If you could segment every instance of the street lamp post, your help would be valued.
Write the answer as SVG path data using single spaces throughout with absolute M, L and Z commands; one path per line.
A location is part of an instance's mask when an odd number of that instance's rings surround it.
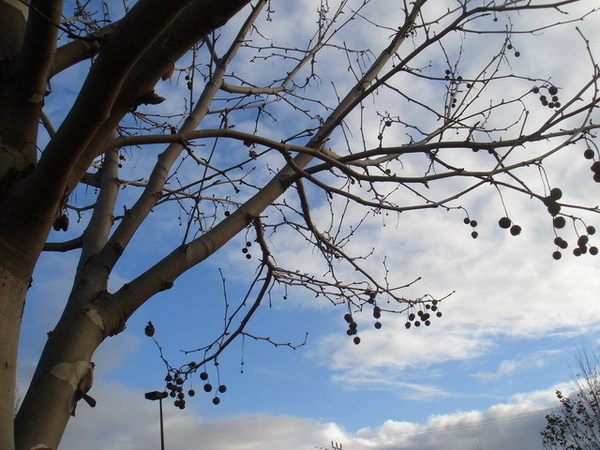
M 145 393 L 145 398 L 148 400 L 159 400 L 160 427 L 161 450 L 164 450 L 164 438 L 163 423 L 162 400 L 168 396 L 167 392 L 153 391 Z

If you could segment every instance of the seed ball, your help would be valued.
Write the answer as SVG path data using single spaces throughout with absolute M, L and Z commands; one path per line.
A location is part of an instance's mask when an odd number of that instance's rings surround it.
M 248 248 L 244 247 L 243 249 L 242 247 L 242 253 L 248 253 Z
M 375 319 L 379 319 L 381 316 L 381 312 L 379 311 L 374 310 L 373 312 L 373 316 Z
M 441 311 L 438 311 L 436 314 L 436 316 L 439 318 L 443 316 L 441 315 L 443 315 Z
M 469 225 L 471 221 L 468 217 L 467 217 L 463 219 L 463 223 L 467 225 Z
M 174 380 L 173 379 L 173 378 L 171 374 L 167 374 L 165 378 L 165 381 L 169 382 Z
M 507 47 L 507 49 L 512 49 L 513 48 L 512 44 L 508 44 Z
M 352 315 L 350 313 L 346 313 L 344 316 L 344 320 L 348 323 L 352 322 Z
M 431 324 L 432 323 L 428 320 L 427 320 L 424 322 L 425 326 L 430 326 Z
M 515 57 L 520 57 L 521 53 L 520 55 L 520 52 L 516 51 L 514 54 Z
M 553 259 L 557 260 L 561 259 L 562 255 L 560 251 L 554 251 L 552 255 Z
M 405 324 L 405 328 L 408 329 L 412 328 L 411 327 L 411 322 L 408 322 L 408 320 Z
M 175 380 L 176 384 L 181 385 L 185 382 L 184 381 L 183 378 L 179 377 Z
M 578 247 L 573 250 L 573 255 L 577 257 L 581 256 L 582 253 L 581 248 Z
M 555 103 L 553 102 L 549 102 L 547 106 L 550 108 L 554 108 L 555 107 Z
M 361 340 L 360 337 L 356 336 L 357 337 L 354 337 L 353 341 L 355 345 L 356 345 L 360 344 Z
M 415 321 L 414 324 L 417 328 L 418 327 L 421 325 L 420 321 Z
M 554 242 L 555 245 L 559 246 L 562 241 L 562 238 L 558 236 L 556 237 L 555 237 L 553 242 Z
M 522 230 L 522 228 L 518 225 L 513 225 L 510 229 L 510 231 L 511 235 L 516 236 L 520 234 Z
M 377 329 L 381 329 L 382 325 L 381 322 L 377 321 L 374 323 L 374 327 Z
M 559 108 L 561 107 L 561 103 L 559 102 L 555 102 L 554 105 L 555 108 Z
M 478 223 L 476 220 L 471 220 L 470 222 L 470 226 L 474 228 L 477 227 Z
M 499 220 L 499 226 L 503 229 L 507 229 L 511 227 L 512 221 L 507 217 L 503 217 Z
M 208 379 L 209 378 L 208 373 L 204 371 L 205 372 L 201 372 L 199 376 L 201 380 L 205 380 L 204 381 Z
M 212 385 L 210 383 L 206 383 L 203 387 L 203 388 L 205 392 L 209 392 L 212 391 Z
M 589 160 L 593 159 L 595 154 L 594 150 L 590 148 L 589 148 L 584 151 L 584 157 Z
M 552 95 L 552 101 L 554 102 L 558 102 L 559 99 L 558 96 L 554 95 L 553 97 Z
M 215 396 L 212 401 L 214 405 L 218 405 L 220 402 L 220 398 L 217 396 Z
M 591 235 L 595 234 L 596 230 L 594 226 L 588 226 L 587 225 L 586 230 L 589 235 Z
M 578 247 L 578 248 L 581 252 L 581 254 L 583 254 L 587 253 L 587 247 L 583 246 L 584 247 Z
M 561 197 L 562 199 L 562 190 L 559 188 L 552 188 L 550 192 L 550 193 L 549 197 L 555 201 L 560 199 Z
M 246 244 L 247 247 L 249 247 L 253 244 L 249 241 L 247 241 Z
M 252 258 L 251 254 L 248 253 L 245 255 L 246 259 L 251 259 Z
M 437 306 L 433 305 L 432 307 L 431 305 L 431 311 L 435 311 L 433 312 L 437 311 L 438 307 L 437 309 Z
M 566 249 L 568 246 L 568 242 L 563 239 L 562 239 L 559 245 L 560 248 L 562 249 Z
M 221 393 L 225 393 L 227 390 L 227 386 L 225 385 L 220 385 L 218 389 L 219 392 Z
M 145 327 L 144 331 L 146 336 L 151 337 L 155 334 L 155 328 L 152 323 L 152 322 L 149 321 Z
M 177 394 L 176 391 L 172 391 L 169 393 L 170 397 L 174 398 L 175 397 L 176 397 Z
M 579 237 L 577 243 L 579 247 L 585 247 L 586 245 L 589 241 L 589 239 L 587 235 L 583 235 Z
M 357 329 L 348 329 L 347 331 L 347 335 L 352 336 L 352 335 L 356 335 L 357 333 Z
M 532 92 L 535 94 L 539 93 L 539 89 L 537 86 L 532 88 Z
M 595 161 L 597 162 L 594 162 L 590 168 L 591 168 L 592 172 L 597 173 L 599 173 L 600 171 L 600 161 Z
M 349 323 L 349 328 L 352 329 L 357 329 L 357 325 L 358 326 L 356 322 L 353 321 Z
M 556 95 L 558 93 L 558 89 L 554 86 L 550 86 L 548 90 L 549 94 L 552 95 Z
M 177 396 L 177 398 L 181 400 L 184 399 L 185 395 L 186 394 L 180 393 L 178 393 Z
M 562 229 L 566 224 L 566 221 L 564 217 L 562 216 L 558 216 L 553 218 L 553 226 L 558 229 Z
M 417 313 L 417 314 L 421 319 L 422 317 L 424 314 L 425 313 L 421 310 L 420 309 Z
M 600 183 L 600 172 L 593 174 L 593 179 L 596 183 Z
M 478 233 L 477 231 L 473 231 L 471 234 L 471 236 L 474 240 L 475 239 L 478 237 Z
M 175 400 L 174 402 L 174 406 L 179 408 L 180 404 L 180 400 Z
M 561 207 L 559 204 L 555 203 L 552 203 L 548 205 L 547 209 L 550 214 L 550 215 L 555 216 L 559 214 L 561 209 Z
M 544 103 L 545 101 L 547 104 L 547 97 L 543 95 L 541 96 L 540 97 L 540 102 Z
M 191 397 L 195 396 L 195 392 L 196 393 L 194 389 L 190 389 L 188 392 L 188 395 Z
M 410 313 L 408 317 L 409 320 L 412 321 L 415 319 L 415 315 L 414 313 Z
M 594 256 L 598 254 L 598 248 L 594 246 L 593 246 L 589 248 L 589 253 Z

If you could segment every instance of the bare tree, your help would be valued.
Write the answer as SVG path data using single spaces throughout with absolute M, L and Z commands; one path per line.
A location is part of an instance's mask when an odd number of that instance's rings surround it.
M 590 360 L 587 354 L 583 353 L 578 356 L 577 363 L 580 372 L 574 375 L 574 390 L 568 397 L 559 390 L 555 391 L 560 404 L 558 411 L 546 415 L 546 426 L 541 432 L 544 448 L 551 449 L 595 449 L 600 447 L 600 368 L 598 359 Z
M 257 276 L 239 306 L 228 310 L 222 333 L 198 347 L 199 360 L 177 368 L 167 366 L 175 388 L 209 361 L 214 360 L 240 335 L 267 340 L 273 344 L 295 346 L 248 334 L 245 328 L 262 301 L 275 287 L 301 286 L 334 303 L 347 305 L 348 334 L 359 343 L 352 312 L 369 307 L 376 318 L 384 311 L 407 314 L 407 327 L 429 324 L 439 312 L 439 297 L 406 298 L 385 265 L 375 274 L 363 263 L 372 252 L 358 253 L 350 247 L 359 228 L 369 218 L 437 208 L 465 220 L 476 238 L 477 221 L 468 215 L 467 195 L 488 187 L 502 199 L 510 192 L 544 204 L 556 229 L 555 259 L 575 233 L 575 255 L 598 252 L 589 239 L 595 230 L 586 221 L 599 207 L 580 203 L 564 203 L 547 162 L 580 148 L 594 171 L 584 183 L 600 182 L 600 163 L 596 140 L 599 72 L 590 43 L 576 27 L 599 11 L 595 0 L 501 1 L 466 0 L 382 2 L 373 0 L 296 2 L 310 13 L 290 17 L 291 5 L 273 0 L 140 0 L 135 5 L 77 1 L 67 9 L 60 0 L 31 0 L 28 4 L 2 0 L 0 60 L 0 419 L 0 447 L 24 449 L 41 443 L 56 449 L 76 402 L 90 389 L 93 353 L 105 339 L 121 332 L 130 316 L 154 294 L 172 287 L 178 277 L 210 256 L 241 232 L 248 236 L 247 251 L 255 241 Z M 79 263 L 62 317 L 50 333 L 28 391 L 12 424 L 21 310 L 41 251 L 80 252 Z M 566 27 L 574 44 L 587 51 L 587 76 L 581 85 L 564 87 L 548 73 L 532 73 L 518 48 L 553 27 Z M 108 293 L 108 279 L 117 263 L 131 252 L 130 243 L 154 214 L 170 217 L 175 209 L 181 220 L 181 233 L 172 251 L 118 289 Z M 281 267 L 273 253 L 276 233 L 290 230 L 316 251 L 312 268 Z M 70 101 L 52 82 L 73 69 L 85 72 L 83 83 L 65 113 L 50 117 L 43 109 L 55 99 Z M 49 231 L 69 229 L 69 216 L 85 223 L 83 234 L 63 242 L 48 242 Z M 521 233 L 503 201 L 499 225 L 514 235 Z M 277 34 L 279 20 L 287 19 L 299 25 L 288 29 L 288 41 Z M 376 31 L 380 43 L 362 47 L 361 32 Z M 151 144 L 164 146 L 154 164 L 146 154 Z M 569 220 L 574 226 L 570 236 L 561 230 Z M 302 36 L 309 14 L 313 31 Z M 315 206 L 324 207 L 328 214 L 315 214 Z M 540 44 L 539 52 L 552 51 Z

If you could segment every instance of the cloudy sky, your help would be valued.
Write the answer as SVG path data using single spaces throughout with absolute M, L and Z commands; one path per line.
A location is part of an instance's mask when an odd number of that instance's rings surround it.
M 555 404 L 554 390 L 568 388 L 578 351 L 596 352 L 600 332 L 600 272 L 597 259 L 588 254 L 576 259 L 568 251 L 559 262 L 552 259 L 554 230 L 544 206 L 521 196 L 505 195 L 511 217 L 523 227 L 522 235 L 512 236 L 496 224 L 504 213 L 496 192 L 480 190 L 463 199 L 470 217 L 478 221 L 479 238 L 474 239 L 461 211 L 423 210 L 388 219 L 370 215 L 348 249 L 359 255 L 372 247 L 379 250 L 367 264 L 376 273 L 384 260 L 396 285 L 422 278 L 406 289 L 405 297 L 452 295 L 439 304 L 443 316 L 427 327 L 405 329 L 406 315 L 385 313 L 377 330 L 371 312 L 355 312 L 361 343 L 356 346 L 346 334 L 345 306 L 335 306 L 298 287 L 264 305 L 254 318 L 248 332 L 280 342 L 301 343 L 308 332 L 307 344 L 294 350 L 246 338 L 233 344 L 221 358 L 219 368 L 208 367 L 211 383 L 228 385 L 218 407 L 212 404 L 213 393 L 204 395 L 200 379 L 193 379 L 197 394 L 182 412 L 168 400 L 163 404 L 166 448 L 247 449 L 326 449 L 339 442 L 346 449 L 540 449 L 544 416 Z M 177 365 L 193 359 L 179 350 L 202 347 L 223 324 L 224 287 L 232 304 L 240 301 L 255 269 L 240 251 L 247 238 L 241 235 L 196 269 L 179 279 L 174 288 L 151 299 L 130 321 L 125 332 L 108 340 L 95 354 L 96 380 L 91 393 L 99 401 L 95 410 L 82 403 L 67 430 L 62 449 L 159 449 L 158 404 L 144 399 L 144 392 L 164 389 L 165 368 L 155 343 L 144 335 L 144 325 L 152 320 L 165 356 Z M 590 72 L 584 43 L 574 27 L 578 26 L 589 38 L 593 54 L 600 55 L 599 13 L 586 21 L 528 36 L 512 35 L 521 57 L 519 68 L 549 78 L 567 92 L 578 88 Z M 21 343 L 20 390 L 24 390 L 47 331 L 53 328 L 70 287 L 78 255 L 50 253 L 42 255 L 28 300 Z M 132 243 L 132 256 L 117 267 L 111 279 L 111 289 L 117 289 L 182 238 L 169 209 L 167 214 L 151 221 L 140 239 Z M 593 183 L 582 148 L 574 148 L 547 164 L 553 185 L 562 186 L 567 202 L 597 205 L 600 185 Z M 260 25 L 283 43 L 310 38 L 319 2 L 311 1 L 295 6 L 274 4 L 273 20 Z M 317 256 L 296 234 L 283 230 L 271 239 L 278 263 L 291 268 L 310 266 Z M 389 34 L 360 20 L 339 39 L 379 49 L 386 45 Z M 323 99 L 337 95 L 327 84 L 338 71 L 349 77 L 336 80 L 337 90 L 352 84 L 342 55 L 321 62 Z M 378 0 L 369 12 L 373 20 L 390 26 L 403 18 L 394 1 Z M 282 114 L 279 126 L 264 124 L 263 133 L 275 139 L 294 134 L 293 121 Z M 514 29 L 530 29 L 561 16 L 512 16 Z M 86 68 L 74 68 L 55 81 L 54 90 L 68 89 Z M 478 63 L 477 43 L 464 43 L 463 71 Z M 328 204 L 314 197 L 315 221 L 325 223 L 329 214 Z M 66 106 L 57 100 L 48 103 L 49 114 L 60 119 Z M 152 162 L 131 151 L 136 171 L 144 171 Z M 182 88 L 171 81 L 156 88 L 160 94 L 178 92 Z M 350 222 L 364 217 L 354 208 L 346 216 Z M 376 130 L 364 138 L 369 145 L 376 145 Z M 361 126 L 358 116 L 348 119 L 348 127 Z M 83 225 L 74 222 L 69 232 L 76 236 Z M 362 121 L 377 130 L 377 117 Z M 582 1 L 581 9 L 591 9 L 596 1 Z M 452 37 L 446 47 L 450 49 L 461 40 Z M 239 127 L 247 130 L 254 125 L 250 119 Z M 390 112 L 394 103 L 379 99 Z M 590 223 L 600 227 L 600 222 L 592 215 Z M 600 243 L 598 236 L 591 236 L 593 246 Z M 65 239 L 65 235 L 52 235 L 51 240 Z M 342 137 L 331 144 L 344 146 Z M 425 90 L 423 98 L 435 95 Z

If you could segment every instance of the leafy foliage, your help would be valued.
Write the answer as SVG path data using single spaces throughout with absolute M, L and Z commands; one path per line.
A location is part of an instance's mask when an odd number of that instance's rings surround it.
M 587 358 L 582 358 L 578 360 L 581 372 L 575 382 L 576 389 L 569 397 L 559 390 L 555 393 L 560 403 L 559 411 L 547 414 L 545 428 L 541 433 L 543 440 L 544 448 L 551 449 L 566 449 L 589 450 L 600 448 L 600 367 L 597 360 L 592 366 Z

